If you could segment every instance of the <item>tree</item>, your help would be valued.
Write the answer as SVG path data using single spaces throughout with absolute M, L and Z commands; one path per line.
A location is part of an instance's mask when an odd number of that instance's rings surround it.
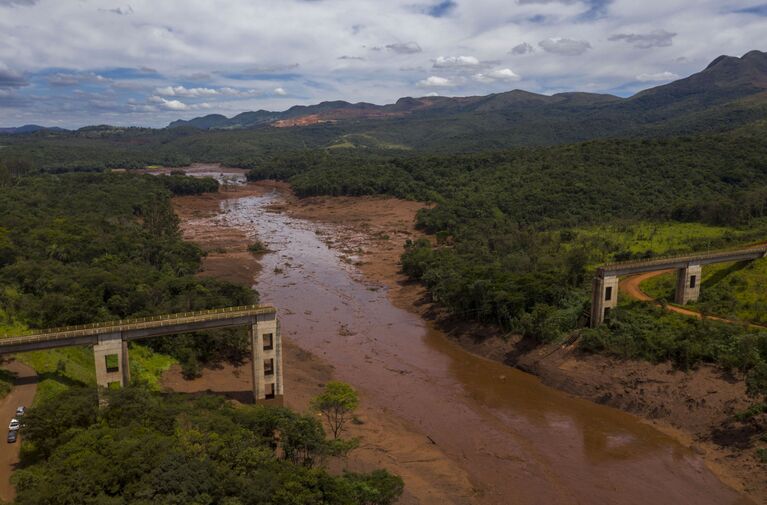
M 345 477 L 353 486 L 356 503 L 368 505 L 388 505 L 394 503 L 401 495 L 404 488 L 403 480 L 399 476 L 391 474 L 385 470 L 376 470 L 369 474 L 346 474 Z
M 12 175 L 10 169 L 8 169 L 6 165 L 0 162 L 0 187 L 9 186 L 12 182 Z
M 359 399 L 356 391 L 349 385 L 345 383 L 337 381 L 331 381 L 326 384 L 324 392 L 312 400 L 312 408 L 322 414 L 327 422 L 335 439 L 338 439 L 346 424 L 351 418 L 354 410 L 359 406 Z

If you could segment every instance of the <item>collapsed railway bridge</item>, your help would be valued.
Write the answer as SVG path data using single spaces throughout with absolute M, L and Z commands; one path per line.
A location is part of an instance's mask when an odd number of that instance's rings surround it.
M 610 310 L 618 305 L 619 276 L 666 270 L 677 270 L 677 278 L 674 303 L 684 305 L 692 301 L 697 301 L 700 294 L 702 267 L 709 264 L 755 260 L 767 256 L 767 245 L 761 245 L 735 250 L 693 254 L 663 258 L 612 263 L 606 264 L 598 268 L 593 283 L 590 323 L 591 327 L 596 327 L 602 324 Z
M 129 341 L 203 330 L 247 326 L 251 348 L 251 364 L 253 379 L 253 398 L 257 402 L 274 399 L 281 400 L 284 395 L 281 339 L 275 307 L 265 306 L 242 306 L 202 311 L 180 313 L 28 332 L 23 335 L 0 337 L 0 355 L 73 346 L 92 346 L 95 360 L 96 379 L 99 390 L 110 387 L 127 385 L 130 381 L 130 372 L 128 348 Z

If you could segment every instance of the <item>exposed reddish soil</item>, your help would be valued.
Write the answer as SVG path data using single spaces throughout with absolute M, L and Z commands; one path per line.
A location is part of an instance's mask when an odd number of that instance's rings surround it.
M 381 409 L 371 406 L 364 398 L 356 414 L 359 423 L 350 424 L 345 436 L 361 438 L 361 445 L 346 458 L 329 462 L 333 471 L 345 470 L 362 472 L 385 468 L 399 475 L 406 481 L 407 485 L 399 504 L 444 504 L 448 503 L 467 504 L 475 503 L 473 499 L 475 492 L 465 473 L 459 468 L 423 435 L 412 430 L 394 416 Z M 295 411 L 306 412 L 312 398 L 321 393 L 325 382 L 334 379 L 332 367 L 316 356 L 294 345 L 285 338 L 283 348 L 285 362 L 291 365 L 285 369 L 285 388 L 289 393 L 285 399 L 285 405 Z M 190 393 L 207 391 L 225 394 L 235 400 L 249 403 L 252 380 L 249 364 L 245 363 L 240 367 L 225 365 L 216 369 L 205 369 L 201 377 L 191 381 L 183 379 L 177 365 L 163 377 L 163 385 L 177 391 Z
M 332 120 L 320 118 L 322 116 L 315 114 L 304 116 L 296 118 L 279 120 L 275 121 L 272 125 L 274 127 L 281 128 L 285 128 L 301 126 L 307 126 L 322 123 L 329 122 Z
M 184 238 L 198 244 L 206 254 L 203 264 L 202 276 L 218 278 L 229 282 L 251 286 L 260 269 L 259 259 L 247 250 L 247 246 L 255 241 L 257 237 L 249 237 L 241 230 L 229 227 L 194 227 L 197 220 L 217 212 L 221 201 L 231 198 L 262 194 L 268 189 L 262 186 L 246 185 L 248 186 L 233 186 L 223 189 L 217 193 L 194 196 L 178 197 L 174 199 L 174 209 L 183 224 Z
M 467 474 L 426 437 L 383 409 L 371 405 L 363 396 L 360 409 L 357 414 L 361 424 L 350 425 L 348 436 L 361 437 L 362 445 L 342 461 L 334 461 L 331 466 L 338 470 L 368 471 L 378 468 L 385 468 L 401 476 L 407 484 L 400 504 L 473 504 L 477 493 Z M 251 242 L 257 237 L 247 237 L 238 229 L 223 226 L 203 227 L 194 219 L 216 213 L 222 200 L 272 191 L 276 187 L 284 190 L 287 186 L 277 183 L 270 183 L 233 188 L 230 192 L 198 196 L 181 197 L 174 199 L 174 207 L 181 220 L 184 237 L 208 251 L 217 251 L 206 256 L 200 275 L 223 278 L 252 286 L 258 272 L 258 258 L 247 252 L 243 252 L 243 244 Z M 284 362 L 291 364 L 285 369 L 286 405 L 294 410 L 304 412 L 308 410 L 310 400 L 321 392 L 324 383 L 333 378 L 333 367 L 321 358 L 294 345 L 288 336 L 284 336 Z M 227 365 L 214 369 L 205 369 L 200 378 L 190 381 L 184 380 L 178 367 L 173 368 L 163 377 L 163 384 L 171 389 L 184 392 L 212 391 L 222 393 L 236 400 L 248 401 L 252 380 L 247 364 L 237 368 Z
M 0 401 L 0 422 L 6 427 L 15 414 L 16 408 L 20 406 L 31 407 L 37 388 L 37 375 L 33 369 L 16 360 L 12 360 L 2 364 L 2 368 L 16 374 L 14 386 L 7 396 Z M 10 481 L 11 476 L 19 462 L 19 451 L 23 436 L 20 435 L 14 444 L 7 443 L 5 439 L 0 440 L 2 447 L 0 451 L 0 499 L 4 502 L 11 502 L 15 497 L 15 490 Z
M 723 442 L 725 437 L 715 431 L 731 414 L 747 405 L 742 382 L 722 375 L 716 369 L 704 367 L 693 373 L 676 372 L 667 366 L 614 360 L 600 356 L 582 355 L 574 345 L 532 349 L 515 336 L 505 339 L 492 329 L 454 322 L 430 302 L 422 287 L 407 282 L 399 273 L 398 262 L 404 240 L 418 236 L 411 223 L 420 204 L 389 199 L 367 198 L 318 198 L 299 200 L 289 198 L 273 210 L 336 227 L 340 231 L 325 235 L 322 239 L 356 264 L 368 279 L 386 285 L 388 296 L 395 305 L 415 312 L 442 328 L 465 348 L 479 355 L 533 372 L 546 383 L 573 394 L 639 414 L 704 456 L 707 464 L 723 481 L 760 502 L 767 498 L 763 472 L 750 454 L 718 446 L 712 440 Z M 482 499 L 466 472 L 420 432 L 386 410 L 372 408 L 363 398 L 363 425 L 354 427 L 354 434 L 363 437 L 363 450 L 355 451 L 345 465 L 357 469 L 385 466 L 406 479 L 407 494 L 402 501 L 406 503 L 501 503 Z M 193 218 L 215 212 L 220 201 L 235 195 L 220 194 L 176 199 L 177 212 L 181 215 L 186 237 L 207 249 L 220 251 L 206 257 L 202 275 L 221 275 L 253 282 L 255 270 L 229 264 L 242 264 L 243 232 L 219 227 L 207 230 L 195 226 Z M 286 369 L 286 387 L 290 389 L 288 405 L 301 411 L 307 407 L 308 401 L 333 374 L 333 369 L 322 359 L 295 346 L 287 339 L 285 360 L 292 365 Z M 244 373 L 233 383 L 234 370 L 206 371 L 200 383 L 179 383 L 177 371 L 165 379 L 176 388 L 200 388 L 224 391 L 248 391 L 250 378 Z M 259 185 L 239 189 L 243 192 L 271 191 L 276 185 Z
M 336 224 L 351 229 L 339 235 L 354 238 L 336 246 L 343 250 L 364 251 L 359 265 L 365 276 L 389 287 L 389 297 L 395 305 L 414 311 L 443 329 L 466 349 L 485 357 L 512 365 L 539 376 L 546 384 L 578 396 L 640 415 L 659 429 L 673 436 L 705 458 L 707 465 L 727 484 L 747 494 L 760 503 L 767 502 L 767 475 L 763 464 L 758 462 L 753 449 L 745 450 L 736 444 L 740 431 L 749 431 L 752 427 L 733 422 L 733 414 L 746 409 L 752 402 L 746 395 L 743 378 L 730 375 L 713 366 L 702 366 L 690 372 L 677 371 L 669 364 L 654 365 L 646 362 L 622 360 L 580 352 L 576 345 L 534 347 L 517 336 L 500 335 L 495 328 L 457 322 L 431 303 L 423 287 L 408 281 L 399 271 L 399 258 L 404 240 L 419 235 L 412 225 L 414 214 L 421 205 L 411 202 L 380 198 L 322 197 L 294 201 L 286 211 L 297 217 Z M 622 280 L 621 291 L 644 300 L 652 300 L 637 287 L 651 273 Z M 679 307 L 669 306 L 672 311 L 699 317 L 696 312 Z M 393 240 L 380 240 L 382 235 L 390 235 Z

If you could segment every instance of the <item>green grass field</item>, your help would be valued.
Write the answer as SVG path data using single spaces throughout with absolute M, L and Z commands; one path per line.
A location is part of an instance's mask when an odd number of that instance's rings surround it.
M 161 388 L 160 380 L 163 372 L 167 371 L 177 360 L 167 355 L 154 352 L 148 347 L 136 344 L 132 344 L 129 355 L 132 380 L 140 381 L 148 385 L 150 389 L 159 391 Z
M 767 267 L 767 260 L 759 260 L 753 262 L 731 263 L 704 266 L 703 270 L 700 300 L 687 306 L 709 314 L 727 317 L 735 320 L 760 324 L 767 324 Z M 641 285 L 642 290 L 657 299 L 673 300 L 673 296 L 676 279 L 675 274 L 666 274 L 646 280 Z
M 733 228 L 713 226 L 698 223 L 656 222 L 622 223 L 572 229 L 575 238 L 565 244 L 566 248 L 584 246 L 593 251 L 600 251 L 601 255 L 594 258 L 594 266 L 606 261 L 616 261 L 681 254 L 697 251 L 708 251 L 735 247 L 746 244 L 767 240 L 767 220 L 759 220 L 744 228 Z
M 36 370 L 39 376 L 38 388 L 34 403 L 36 405 L 75 385 L 95 385 L 95 370 L 93 354 L 90 348 L 84 347 L 71 347 L 59 349 L 19 353 L 16 358 Z
M 88 347 L 71 347 L 60 349 L 23 353 L 17 354 L 18 359 L 35 369 L 40 377 L 35 405 L 63 391 L 70 386 L 78 385 L 95 386 L 95 368 L 92 350 Z M 160 377 L 176 360 L 168 356 L 156 353 L 147 347 L 132 343 L 130 350 L 131 380 L 147 384 L 151 389 L 160 390 Z

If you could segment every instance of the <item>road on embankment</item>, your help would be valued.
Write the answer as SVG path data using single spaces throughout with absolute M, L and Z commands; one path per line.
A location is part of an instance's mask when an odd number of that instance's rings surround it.
M 5 429 L 14 416 L 18 406 L 30 407 L 36 394 L 38 377 L 32 368 L 18 361 L 14 360 L 1 365 L 3 369 L 16 374 L 14 385 L 8 395 L 0 401 L 0 422 Z M 24 435 L 20 435 L 16 443 L 10 444 L 3 438 L 0 442 L 2 446 L 0 453 L 0 501 L 11 502 L 15 497 L 15 490 L 10 481 L 13 472 L 18 465 L 21 440 Z

